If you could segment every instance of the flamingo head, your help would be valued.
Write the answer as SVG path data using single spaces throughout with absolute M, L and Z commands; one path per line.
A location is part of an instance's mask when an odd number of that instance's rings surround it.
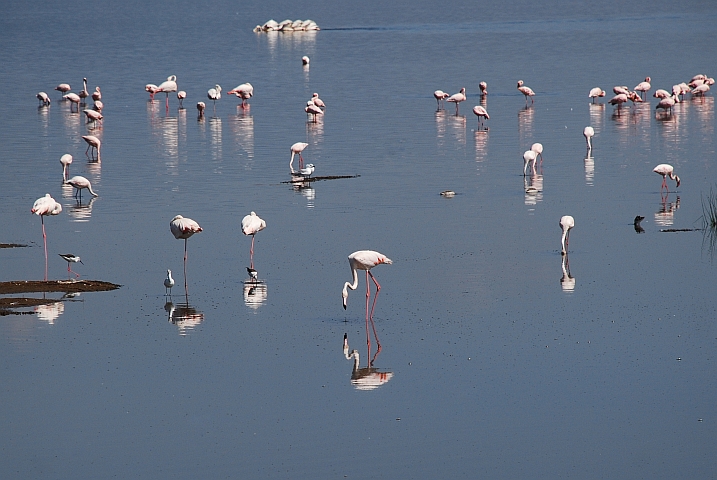
M 344 290 L 342 292 L 342 297 L 343 307 L 345 311 L 347 307 L 348 292 L 344 286 Z
M 676 187 L 679 187 L 681 182 L 680 183 L 680 179 L 679 176 L 675 175 L 674 178 L 676 182 Z

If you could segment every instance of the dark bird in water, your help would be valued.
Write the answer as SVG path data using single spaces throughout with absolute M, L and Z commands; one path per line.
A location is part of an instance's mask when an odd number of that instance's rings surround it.
M 646 217 L 640 216 L 639 215 L 635 217 L 634 222 L 634 228 L 636 232 L 636 233 L 640 234 L 645 232 L 644 228 L 640 225 L 640 222 Z

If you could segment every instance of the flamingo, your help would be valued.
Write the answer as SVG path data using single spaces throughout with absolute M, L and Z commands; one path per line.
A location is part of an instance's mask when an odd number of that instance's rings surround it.
M 57 254 L 60 256 L 68 263 L 68 278 L 70 273 L 74 273 L 77 279 L 81 276 L 79 274 L 71 270 L 70 265 L 70 263 L 80 263 L 85 264 L 82 262 L 80 257 L 73 254 Z
M 658 89 L 654 92 L 653 97 L 656 98 L 661 98 L 659 99 L 667 98 L 671 96 L 669 92 L 666 90 L 662 89 Z M 675 87 L 677 87 L 677 93 L 681 92 L 681 88 L 679 85 L 675 85 L 674 87 L 673 85 L 673 94 L 675 94 Z
M 235 95 L 243 100 L 241 104 L 242 108 L 246 108 L 246 101 L 253 96 L 253 86 L 247 82 L 236 87 L 228 92 L 226 93 L 229 95 L 235 94 Z
M 99 195 L 93 191 L 90 181 L 86 178 L 82 176 L 75 176 L 63 182 L 66 184 L 70 184 L 76 190 L 74 196 L 77 199 L 78 193 L 81 200 L 81 191 L 84 189 L 88 189 L 89 193 L 93 196 L 97 197 Z
M 587 144 L 588 151 L 591 151 L 592 147 L 591 143 L 591 139 L 594 135 L 594 131 L 593 127 L 589 126 L 584 127 L 583 135 L 585 136 Z
M 480 93 L 482 97 L 487 96 L 488 93 L 487 88 L 487 84 L 485 81 L 481 81 L 479 84 Z
M 313 93 L 312 97 L 312 101 L 314 105 L 320 108 L 325 109 L 326 106 L 324 102 L 319 98 L 319 94 L 317 93 Z
M 702 83 L 704 84 L 699 85 L 689 92 L 694 96 L 703 96 L 710 90 L 710 86 L 706 83 Z
M 530 163 L 532 162 L 532 166 L 534 173 L 535 171 L 536 160 L 537 156 L 536 153 L 532 150 L 528 150 L 524 153 L 523 157 L 524 161 L 524 176 L 526 176 L 527 172 L 527 168 Z
M 50 105 L 51 102 L 49 96 L 44 92 L 37 92 L 36 96 L 40 102 L 40 105 L 45 106 Z
M 569 234 L 570 230 L 574 227 L 575 224 L 573 216 L 566 215 L 561 218 L 559 224 L 562 230 L 562 235 L 561 242 L 562 246 L 561 255 L 567 255 L 567 249 L 569 242 Z
M 102 96 L 101 94 L 100 87 L 98 86 L 96 86 L 96 88 L 94 92 L 91 94 L 93 101 L 97 102 L 97 101 L 101 100 Z
M 201 102 L 198 102 L 196 106 L 198 111 L 198 116 L 199 118 L 203 117 L 205 108 L 205 103 L 200 101 Z
M 60 91 L 63 95 L 71 90 L 71 86 L 70 85 L 65 83 L 61 83 L 57 87 L 53 90 Z
M 370 271 L 375 266 L 381 264 L 392 264 L 392 260 L 379 252 L 368 250 L 363 250 L 354 252 L 348 256 L 348 258 L 353 278 L 353 283 L 345 282 L 342 292 L 343 307 L 346 311 L 347 305 L 348 293 L 347 289 L 356 290 L 358 287 L 358 270 L 366 270 L 366 319 L 367 345 L 370 350 L 370 339 L 368 331 L 369 317 L 373 325 L 373 311 L 381 286 Z M 370 292 L 369 275 L 376 286 L 376 291 L 370 317 L 368 308 L 370 296 Z M 374 336 L 376 334 L 374 325 Z M 376 337 L 377 343 L 379 339 Z
M 614 86 L 613 89 L 614 93 L 617 95 L 623 94 L 627 96 L 630 92 L 627 86 Z
M 104 106 L 102 101 L 100 100 L 96 100 L 93 105 L 93 109 L 99 112 L 102 112 Z
M 90 95 L 88 91 L 87 90 L 87 79 L 83 77 L 83 88 L 79 93 L 78 91 L 78 95 L 80 98 L 82 103 L 85 103 L 85 99 Z
M 347 333 L 344 334 L 343 350 L 344 356 L 347 360 L 353 360 L 353 368 L 351 376 L 351 383 L 356 389 L 366 391 L 375 389 L 390 381 L 393 376 L 393 372 L 382 372 L 372 366 L 381 350 L 381 346 L 376 332 L 375 325 L 372 318 L 370 318 L 375 337 L 379 348 L 371 359 L 370 344 L 367 352 L 368 366 L 360 368 L 360 355 L 357 349 L 353 349 L 349 354 L 349 347 Z M 367 338 L 369 333 L 367 328 Z
M 164 92 L 166 95 L 166 109 L 168 110 L 169 106 L 168 101 L 168 97 L 170 92 L 176 92 L 177 90 L 176 75 L 172 75 L 168 77 L 167 76 L 167 80 L 159 85 L 155 93 L 160 92 Z
M 47 268 L 48 262 L 47 249 L 46 234 L 44 226 L 44 216 L 57 215 L 62 212 L 62 207 L 60 203 L 55 201 L 48 192 L 44 197 L 40 197 L 35 201 L 31 210 L 31 213 L 35 214 L 41 217 L 44 247 L 45 257 L 45 281 L 47 281 Z
M 644 81 L 638 84 L 634 89 L 636 92 L 640 92 L 646 96 L 646 94 L 651 88 L 651 79 L 648 75 L 648 77 L 646 77 Z
M 524 94 L 526 101 L 526 106 L 528 97 L 531 97 L 531 103 L 532 105 L 533 101 L 532 97 L 535 96 L 535 95 L 534 91 L 530 88 L 526 86 L 524 86 L 524 81 L 520 79 L 517 83 L 517 89 L 523 94 Z
M 299 168 L 303 168 L 303 158 L 301 154 L 305 148 L 310 144 L 302 142 L 298 142 L 294 144 L 290 147 L 291 153 L 290 168 L 293 174 L 294 170 L 293 169 L 293 162 L 295 154 L 299 153 Z
M 643 98 L 639 96 L 636 92 L 633 91 L 628 93 L 628 98 L 633 104 L 637 103 L 641 103 L 644 102 Z
M 208 90 L 207 95 L 209 99 L 213 100 L 214 104 L 214 110 L 215 108 L 216 100 L 219 100 L 221 97 L 221 86 L 217 84 L 215 87 Z
M 171 290 L 175 283 L 174 279 L 172 277 L 171 270 L 167 269 L 167 275 L 164 281 L 165 291 L 165 295 L 168 295 L 167 294 L 171 296 Z
M 60 159 L 60 162 L 63 166 L 63 183 L 66 181 L 69 176 L 69 165 L 72 164 L 73 159 L 72 155 L 68 154 L 63 154 Z
M 474 106 L 473 111 L 474 114 L 478 117 L 479 125 L 479 129 L 484 127 L 483 126 L 483 118 L 487 119 L 491 119 L 486 109 L 482 106 Z
M 531 147 L 531 151 L 532 151 L 536 154 L 536 158 L 538 155 L 540 158 L 540 163 L 542 166 L 543 159 L 542 154 L 543 150 L 543 146 L 541 143 L 535 142 Z
M 69 93 L 63 96 L 64 100 L 69 100 L 71 103 L 71 112 L 72 110 L 73 105 L 77 105 L 77 110 L 79 114 L 79 105 L 81 100 L 80 96 L 74 93 Z
M 592 102 L 595 103 L 595 98 L 600 97 L 604 97 L 606 94 L 606 92 L 600 88 L 599 87 L 595 87 L 590 90 L 589 94 L 589 98 L 592 98 Z
M 180 106 L 180 108 L 183 108 L 183 101 L 185 97 L 186 99 L 186 92 L 184 91 L 179 91 L 177 92 L 177 96 Z
M 452 95 L 445 100 L 449 102 L 455 103 L 456 107 L 456 115 L 458 115 L 459 111 L 459 103 L 460 103 L 466 100 L 466 90 L 465 88 L 461 88 L 460 92 Z
M 307 56 L 303 56 L 302 59 L 302 63 L 304 66 L 308 66 L 310 63 L 310 58 Z
M 100 156 L 101 141 L 95 136 L 91 135 L 81 136 L 85 140 L 89 147 L 86 150 L 86 154 L 92 148 L 97 151 L 97 159 L 99 162 Z
M 658 108 L 659 109 L 668 110 L 668 108 L 671 114 L 672 112 L 672 107 L 679 101 L 677 95 L 673 95 L 673 96 L 661 99 L 659 103 L 658 103 L 656 107 L 656 112 Z
M 308 114 L 313 115 L 313 122 L 316 123 L 317 121 L 317 115 L 318 115 L 325 113 L 317 106 L 311 101 L 310 100 L 305 108 L 305 112 Z
M 150 96 L 150 100 L 154 100 L 154 96 L 159 90 L 158 91 L 158 86 L 154 84 L 146 84 L 145 87 L 145 91 L 147 91 L 148 92 Z
M 254 246 L 255 234 L 262 230 L 266 227 L 266 222 L 255 214 L 253 211 L 242 219 L 241 227 L 244 235 L 252 235 L 252 241 L 250 251 L 250 268 L 254 269 L 253 260 Z
M 436 90 L 433 94 L 436 99 L 437 103 L 437 109 L 440 110 L 442 105 L 443 101 L 450 96 L 448 93 L 444 92 L 441 90 Z
M 611 99 L 610 99 L 608 103 L 612 105 L 617 105 L 618 111 L 619 113 L 620 109 L 620 106 L 624 103 L 628 101 L 628 94 L 620 93 L 615 96 Z
M 196 233 L 204 231 L 195 220 L 185 218 L 181 215 L 177 215 L 170 221 L 170 230 L 176 239 L 184 239 L 184 270 L 185 290 L 185 294 L 188 294 L 186 274 L 187 252 L 187 239 Z
M 669 164 L 659 164 L 652 170 L 663 177 L 663 181 L 661 187 L 661 193 L 663 188 L 669 191 L 666 181 L 668 176 L 672 180 L 676 181 L 676 188 L 680 187 L 680 178 L 674 172 L 674 168 Z
M 87 118 L 87 123 L 101 121 L 103 120 L 103 115 L 99 111 L 91 109 L 84 109 L 83 111 L 85 114 Z

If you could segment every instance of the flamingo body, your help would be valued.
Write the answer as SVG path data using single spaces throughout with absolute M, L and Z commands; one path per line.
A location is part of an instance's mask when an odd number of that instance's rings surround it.
M 586 139 L 588 150 L 591 150 L 592 146 L 591 144 L 591 140 L 594 135 L 594 131 L 593 127 L 589 126 L 588 126 L 584 128 L 583 134 Z
M 562 235 L 561 242 L 562 246 L 561 255 L 567 255 L 567 248 L 569 241 L 569 233 L 571 229 L 575 226 L 575 222 L 573 216 L 566 215 L 561 218 L 559 224 L 562 230 Z
M 97 158 L 99 159 L 100 155 L 101 141 L 96 136 L 90 135 L 85 135 L 87 136 L 82 136 L 83 140 L 85 140 L 88 145 L 86 152 L 91 148 L 95 149 L 97 152 Z
M 69 165 L 72 164 L 73 159 L 72 155 L 68 154 L 63 154 L 60 159 L 60 162 L 63 166 L 63 181 L 67 180 L 69 173 Z
M 221 98 L 221 90 L 222 90 L 221 86 L 217 84 L 214 88 L 209 89 L 207 93 L 207 97 L 212 100 L 213 100 L 214 103 Z
M 298 142 L 294 144 L 290 147 L 291 153 L 290 168 L 293 173 L 293 162 L 295 154 L 299 154 L 299 167 L 301 168 L 303 165 L 303 159 L 301 154 L 303 151 L 309 144 L 304 142 Z
M 326 106 L 324 102 L 319 98 L 319 94 L 317 93 L 313 93 L 312 97 L 312 101 L 314 105 L 320 108 L 324 109 Z
M 40 102 L 40 104 L 44 106 L 48 105 L 52 102 L 46 92 L 37 92 L 36 96 Z
M 480 128 L 481 127 L 483 127 L 483 119 L 490 119 L 490 117 L 487 111 L 484 107 L 479 105 L 480 106 L 475 106 L 474 105 L 473 112 L 478 118 Z
M 481 81 L 479 84 L 479 89 L 481 93 L 481 96 L 486 96 L 488 93 L 487 87 L 487 83 L 485 81 Z
M 672 165 L 668 164 L 659 164 L 652 170 L 663 177 L 663 184 L 662 182 L 661 191 L 663 188 L 667 189 L 667 185 L 666 181 L 668 177 L 676 182 L 676 188 L 680 187 L 680 178 L 674 173 L 674 169 Z
M 436 98 L 438 108 L 440 109 L 443 101 L 449 97 L 450 95 L 447 93 L 441 90 L 437 90 L 433 93 L 435 100 Z
M 238 97 L 242 99 L 242 107 L 246 106 L 246 101 L 253 96 L 253 86 L 247 82 L 236 87 L 228 92 L 226 93 L 229 95 L 235 94 Z
M 606 96 L 606 92 L 600 88 L 599 87 L 595 87 L 590 90 L 588 97 L 593 99 L 593 104 L 595 99 L 595 98 L 602 97 Z
M 456 115 L 458 114 L 459 108 L 459 104 L 464 101 L 466 100 L 466 90 L 465 88 L 461 88 L 460 92 L 452 95 L 445 100 L 452 103 L 455 103 L 456 107 Z
M 528 97 L 531 97 L 531 103 L 533 103 L 533 101 L 532 97 L 536 95 L 535 94 L 534 91 L 530 88 L 526 86 L 524 86 L 524 81 L 520 79 L 517 83 L 517 89 L 524 95 L 526 100 L 526 105 Z
M 266 228 L 266 222 L 255 214 L 253 211 L 242 219 L 241 228 L 244 235 L 252 235 L 252 241 L 250 249 L 250 268 L 253 269 L 253 257 L 255 234 Z
M 76 190 L 75 197 L 79 194 L 81 198 L 81 192 L 83 189 L 87 189 L 91 195 L 95 197 L 99 195 L 93 191 L 90 181 L 86 178 L 82 176 L 75 176 L 63 182 L 70 185 Z
M 342 293 L 343 303 L 344 310 L 347 306 L 348 290 L 346 289 L 356 290 L 358 286 L 358 270 L 363 270 L 367 272 L 367 280 L 370 274 L 377 287 L 377 291 L 380 290 L 380 286 L 370 273 L 371 269 L 380 264 L 392 264 L 392 260 L 379 252 L 368 250 L 357 251 L 349 255 L 348 258 L 353 277 L 353 282 L 345 282 Z M 367 283 L 367 299 L 369 292 L 369 286 Z
M 61 83 L 57 87 L 56 86 L 54 90 L 59 91 L 64 94 L 67 92 L 68 92 L 71 90 L 71 86 L 70 85 L 65 83 Z

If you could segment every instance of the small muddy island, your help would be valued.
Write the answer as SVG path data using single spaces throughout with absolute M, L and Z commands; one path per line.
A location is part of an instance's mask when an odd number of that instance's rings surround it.
M 116 290 L 121 286 L 109 282 L 90 280 L 81 280 L 77 281 L 67 280 L 56 280 L 54 281 L 14 281 L 0 282 L 0 295 L 9 295 L 31 293 L 40 293 L 59 292 L 67 294 Z M 0 315 L 20 314 L 30 312 L 17 312 L 16 309 L 54 303 L 63 299 L 24 297 L 0 297 Z

